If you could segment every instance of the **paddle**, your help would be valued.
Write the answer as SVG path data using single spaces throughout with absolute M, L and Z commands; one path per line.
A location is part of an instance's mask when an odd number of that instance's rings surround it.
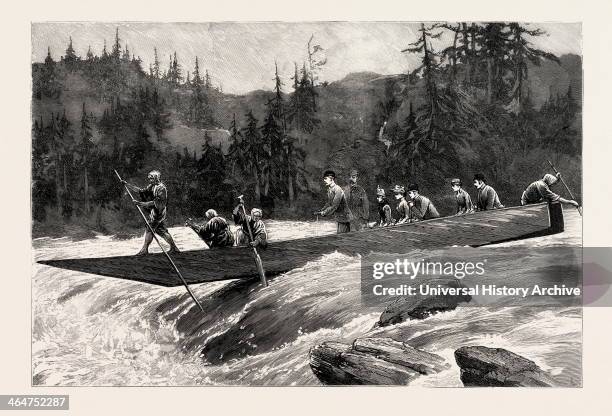
M 558 171 L 550 160 L 547 161 L 555 173 L 559 178 L 567 191 L 569 195 L 572 200 L 576 200 L 571 191 L 563 179 L 563 178 L 559 171 Z M 580 215 L 582 216 L 582 207 L 579 205 L 576 207 Z
M 257 269 L 259 273 L 261 279 L 261 283 L 266 287 L 268 286 L 267 280 L 265 275 L 265 271 L 263 265 L 263 263 L 257 251 L 256 247 L 252 246 L 252 247 Z M 240 195 L 238 198 L 241 204 L 244 217 L 244 220 L 246 223 L 250 238 L 250 242 L 254 241 L 254 238 L 252 232 L 247 214 L 244 206 L 243 195 Z
M 140 206 L 136 206 L 148 229 L 152 234 L 155 240 L 158 244 L 164 254 L 167 258 L 174 270 L 177 274 L 193 300 L 197 305 L 202 312 L 204 312 L 203 308 L 191 290 L 179 270 L 170 256 L 164 248 L 158 239 L 154 231 L 148 221 Z M 125 189 L 132 200 L 134 199 L 129 189 L 120 176 L 116 170 L 113 170 L 120 181 L 124 186 Z

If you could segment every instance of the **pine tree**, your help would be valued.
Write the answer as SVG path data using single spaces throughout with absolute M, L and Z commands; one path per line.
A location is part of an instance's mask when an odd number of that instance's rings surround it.
M 211 90 L 211 81 L 209 76 L 208 69 L 206 69 L 205 74 L 205 81 L 204 86 L 207 93 Z
M 112 49 L 111 55 L 113 59 L 118 63 L 121 57 L 121 48 L 119 35 L 118 28 L 116 28 L 116 31 L 115 42 Z
M 513 68 L 514 83 L 509 97 L 516 101 L 516 106 L 519 112 L 523 110 L 523 98 L 526 87 L 525 82 L 528 78 L 528 62 L 536 66 L 540 66 L 542 60 L 550 60 L 559 63 L 559 59 L 553 54 L 534 48 L 525 36 L 535 37 L 542 36 L 547 33 L 539 29 L 529 30 L 518 23 L 510 23 L 509 27 L 512 37 L 509 44 L 510 52 Z
M 298 132 L 312 133 L 316 126 L 320 124 L 320 120 L 316 116 L 317 109 L 316 106 L 316 99 L 317 93 L 311 81 L 311 77 L 304 63 L 299 75 L 297 72 L 297 65 L 294 77 L 294 92 L 290 104 L 290 110 L 288 114 L 288 118 Z
M 40 76 L 36 78 L 33 90 L 34 95 L 38 98 L 47 97 L 57 99 L 60 97 L 62 89 L 62 84 L 58 78 L 56 64 L 51 55 L 50 48 L 48 48 L 48 52 L 43 65 L 40 71 Z
M 486 90 L 487 104 L 492 104 L 497 100 L 503 99 L 506 92 L 507 86 L 504 80 L 504 76 L 508 70 L 512 67 L 508 57 L 508 45 L 510 42 L 508 27 L 506 23 L 488 23 L 480 29 L 482 38 L 482 53 L 484 57 L 486 68 Z
M 122 61 L 127 63 L 128 62 L 129 62 L 131 57 L 130 52 L 128 46 L 128 45 L 126 42 L 124 51 L 122 55 Z
M 73 44 L 72 39 L 70 36 L 68 46 L 66 50 L 64 58 L 64 62 L 70 67 L 76 62 L 77 62 L 78 58 L 73 47 Z
M 158 80 L 159 78 L 160 80 L 160 65 L 158 57 L 157 49 L 155 46 L 154 51 L 154 60 L 152 70 L 154 79 Z
M 251 109 L 246 113 L 246 126 L 242 130 L 242 135 L 244 139 L 243 144 L 243 151 L 246 156 L 246 160 L 245 173 L 248 175 L 247 178 L 253 180 L 255 187 L 255 200 L 261 202 L 261 177 L 263 169 L 263 163 L 265 159 L 265 150 L 262 145 L 261 135 L 258 126 L 258 121 L 254 116 Z
M 107 59 L 109 56 L 107 50 L 106 40 L 104 38 L 103 48 L 102 57 L 103 59 Z
M 86 58 L 88 62 L 92 62 L 94 59 L 94 55 L 91 49 L 91 47 L 89 44 L 87 54 L 86 53 Z
M 177 56 L 176 52 L 174 52 L 174 55 L 172 63 L 171 81 L 174 86 L 178 86 L 181 83 L 182 79 L 182 70 L 180 64 L 178 63 Z
M 55 63 L 51 55 L 50 48 L 49 46 L 48 48 L 48 52 L 44 62 L 46 66 L 53 66 Z
M 193 93 L 191 97 L 187 117 L 188 121 L 197 127 L 204 128 L 212 127 L 214 124 L 214 119 L 209 99 L 209 90 L 206 89 L 201 78 L 198 58 L 196 57 L 195 67 L 193 72 L 193 76 L 191 81 L 191 85 L 193 89 Z
M 85 103 L 83 103 L 82 109 L 79 141 L 77 153 L 77 160 L 79 169 L 82 173 L 84 210 L 85 214 L 90 214 L 90 199 L 91 197 L 89 188 L 90 186 L 89 170 L 91 166 L 91 159 L 93 156 L 93 149 L 94 145 L 92 141 L 93 136 L 91 122 L 92 121 L 91 116 L 86 113 Z
M 230 135 L 229 139 L 228 158 L 232 178 L 236 178 L 239 172 L 242 174 L 246 171 L 246 156 L 244 152 L 244 148 L 242 135 L 237 125 L 235 112 L 234 114 L 229 129 Z
M 268 196 L 271 184 L 277 191 L 280 186 L 282 161 L 283 150 L 283 133 L 282 126 L 277 123 L 277 111 L 274 99 L 267 103 L 268 110 L 263 124 L 261 128 L 262 148 L 262 176 L 264 188 L 263 195 Z

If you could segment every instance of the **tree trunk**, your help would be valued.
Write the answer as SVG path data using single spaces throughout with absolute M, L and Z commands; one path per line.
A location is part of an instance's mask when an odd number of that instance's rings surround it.
M 102 225 L 102 206 L 100 205 L 97 206 L 96 219 L 96 229 L 100 231 L 102 231 L 103 226 Z
M 261 203 L 261 197 L 260 180 L 256 167 L 253 171 L 253 173 L 255 180 L 255 198 L 258 203 Z
M 84 192 L 85 212 L 87 214 L 89 214 L 90 210 L 89 196 L 88 181 L 88 174 L 87 167 L 85 167 L 84 170 Z
M 63 207 L 62 200 L 62 196 L 61 173 L 60 171 L 61 167 L 61 157 L 57 155 L 56 160 L 55 176 L 56 188 L 56 195 L 57 211 L 58 215 L 62 216 Z
M 270 173 L 269 171 L 265 174 L 264 179 L 264 184 L 263 195 L 267 197 L 269 193 L 270 183 Z
M 68 187 L 67 174 L 66 163 L 64 162 L 62 166 L 63 174 L 63 189 L 65 197 L 67 196 L 68 192 Z
M 471 57 L 470 44 L 469 35 L 466 23 L 462 23 L 462 29 L 464 49 L 466 57 L 465 82 L 469 86 L 471 83 L 472 60 Z
M 457 46 L 456 48 L 459 33 L 459 29 L 458 29 L 454 32 L 453 49 L 453 54 L 451 60 L 451 80 L 452 84 L 455 84 L 456 80 L 456 73 L 457 51 Z
M 288 177 L 287 185 L 288 189 L 288 193 L 289 205 L 291 207 L 293 207 L 294 200 L 294 196 L 293 179 L 290 173 L 286 176 Z
M 493 65 L 492 58 L 488 56 L 486 60 L 487 64 L 487 104 L 491 104 L 492 102 L 493 76 Z

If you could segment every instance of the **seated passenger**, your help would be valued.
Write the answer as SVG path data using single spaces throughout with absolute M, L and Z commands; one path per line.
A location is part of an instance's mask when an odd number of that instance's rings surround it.
M 260 247 L 265 249 L 267 246 L 267 234 L 265 225 L 262 219 L 262 210 L 258 208 L 253 208 L 251 211 L 251 215 L 245 217 L 244 212 L 243 204 L 239 203 L 235 208 L 233 212 L 234 223 L 240 227 L 237 232 L 236 240 L 238 246 L 250 245 L 254 247 Z M 250 240 L 249 226 L 253 236 L 253 241 Z
M 198 225 L 190 218 L 185 222 L 185 226 L 188 226 L 195 231 L 198 235 L 207 245 L 210 248 L 233 246 L 234 242 L 234 238 L 227 222 L 224 218 L 220 217 L 215 210 L 209 209 L 205 214 L 207 221 L 204 225 Z

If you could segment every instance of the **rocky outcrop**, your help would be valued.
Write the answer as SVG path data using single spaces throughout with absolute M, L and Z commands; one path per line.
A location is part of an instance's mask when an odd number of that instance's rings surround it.
M 461 380 L 465 386 L 530 387 L 547 387 L 556 385 L 554 380 L 544 371 L 537 366 L 533 361 L 501 348 L 490 348 L 482 346 L 461 347 L 455 351 L 455 359 L 461 370 Z
M 453 310 L 462 302 L 468 302 L 472 299 L 470 295 L 439 295 L 435 296 L 421 295 L 401 297 L 387 306 L 381 315 L 376 326 L 386 326 L 406 321 L 412 319 L 422 319 L 439 312 Z M 458 279 L 436 279 L 426 282 L 431 286 L 438 286 L 452 288 L 467 288 Z
M 358 338 L 351 345 L 335 342 L 325 342 L 312 348 L 310 352 L 310 365 L 313 372 L 324 384 L 335 385 L 350 385 L 357 384 L 380 385 L 406 385 L 422 375 L 432 374 L 449 367 L 442 357 L 413 348 L 403 343 L 387 338 Z

